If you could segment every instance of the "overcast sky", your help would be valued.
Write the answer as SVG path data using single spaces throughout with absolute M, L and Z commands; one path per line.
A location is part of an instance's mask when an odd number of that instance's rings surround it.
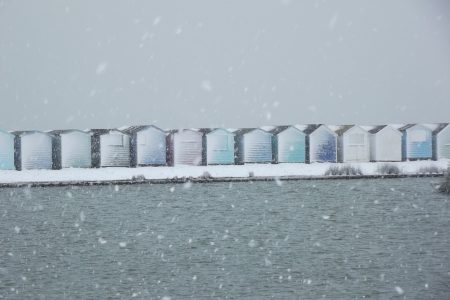
M 369 124 L 450 121 L 450 1 L 420 0 L 334 1 L 241 1 L 186 0 L 174 1 L 72 1 L 50 0 L 28 1 L 0 0 L 0 127 L 6 129 L 49 129 L 118 127 L 124 125 L 155 123 L 164 128 L 201 127 L 251 127 L 280 124 L 326 123 L 332 124 L 359 123 Z

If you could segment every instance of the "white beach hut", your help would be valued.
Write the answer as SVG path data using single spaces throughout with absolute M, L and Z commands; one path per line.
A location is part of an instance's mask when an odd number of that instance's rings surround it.
M 54 138 L 52 134 L 46 132 L 34 131 L 17 131 L 12 133 L 16 134 L 15 141 L 15 164 L 17 170 L 36 169 L 53 169 L 53 140 Z
M 122 131 L 115 129 L 92 129 L 92 163 L 94 167 L 130 167 L 130 136 Z
M 50 132 L 55 136 L 54 145 L 54 169 L 67 168 L 89 168 L 92 166 L 91 153 L 91 133 L 87 131 L 75 130 L 57 130 Z
M 395 128 L 388 125 L 381 125 L 383 126 L 378 126 L 369 131 L 371 135 L 370 136 L 370 161 L 402 161 L 402 133 Z
M 173 130 L 169 132 L 167 139 L 168 149 L 168 161 L 170 165 L 202 165 L 203 139 L 203 133 L 198 130 L 194 129 L 183 129 L 179 130 Z
M 370 162 L 370 139 L 369 132 L 364 129 L 360 126 L 356 125 L 346 125 L 335 131 L 338 135 L 338 156 L 340 162 Z
M 439 124 L 439 125 L 433 132 L 433 157 L 435 160 L 444 159 L 450 159 L 450 126 L 447 122 L 443 124 Z

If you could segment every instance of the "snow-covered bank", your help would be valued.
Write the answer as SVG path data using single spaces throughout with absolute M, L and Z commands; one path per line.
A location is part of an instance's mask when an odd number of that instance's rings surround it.
M 208 177 L 220 180 L 220 178 L 227 179 L 263 178 L 274 177 L 281 179 L 291 177 L 324 178 L 326 173 L 331 167 L 350 165 L 362 171 L 362 177 L 366 176 L 370 177 L 380 175 L 380 167 L 387 163 L 359 163 L 347 164 L 325 163 L 317 163 L 313 164 L 256 164 L 221 166 L 193 166 L 159 167 L 119 168 L 79 169 L 48 170 L 0 171 L 0 185 L 36 183 L 58 183 L 87 182 L 105 182 L 143 180 L 169 180 L 184 178 L 203 178 Z M 422 161 L 389 163 L 387 164 L 397 166 L 401 175 L 418 175 L 437 171 L 441 173 L 449 166 L 450 160 L 441 160 L 439 161 Z

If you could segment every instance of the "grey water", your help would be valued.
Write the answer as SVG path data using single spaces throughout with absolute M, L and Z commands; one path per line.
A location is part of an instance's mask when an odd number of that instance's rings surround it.
M 450 299 L 450 197 L 436 192 L 431 184 L 439 179 L 422 178 L 386 179 L 194 184 L 32 188 L 0 188 L 0 298 L 11 299 L 313 299 Z

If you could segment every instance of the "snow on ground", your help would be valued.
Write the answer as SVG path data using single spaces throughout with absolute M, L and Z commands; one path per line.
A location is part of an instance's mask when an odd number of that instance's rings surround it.
M 82 169 L 44 170 L 26 170 L 22 171 L 8 170 L 0 170 L 0 184 L 15 183 L 58 182 L 78 181 L 82 182 L 124 180 L 131 180 L 135 177 L 143 176 L 147 179 L 168 179 L 188 177 L 196 178 L 204 176 L 206 172 L 215 178 L 244 178 L 252 176 L 257 177 L 279 177 L 290 176 L 323 177 L 328 169 L 332 166 L 341 166 L 350 164 L 331 163 L 295 164 L 253 164 L 221 166 L 192 166 L 158 167 L 118 168 Z M 445 169 L 449 166 L 450 160 L 434 161 L 394 162 L 388 164 L 397 165 L 402 174 L 412 175 L 422 173 L 423 168 L 435 167 L 441 170 Z M 385 163 L 379 163 L 353 163 L 349 165 L 359 168 L 364 175 L 379 175 L 378 168 Z

